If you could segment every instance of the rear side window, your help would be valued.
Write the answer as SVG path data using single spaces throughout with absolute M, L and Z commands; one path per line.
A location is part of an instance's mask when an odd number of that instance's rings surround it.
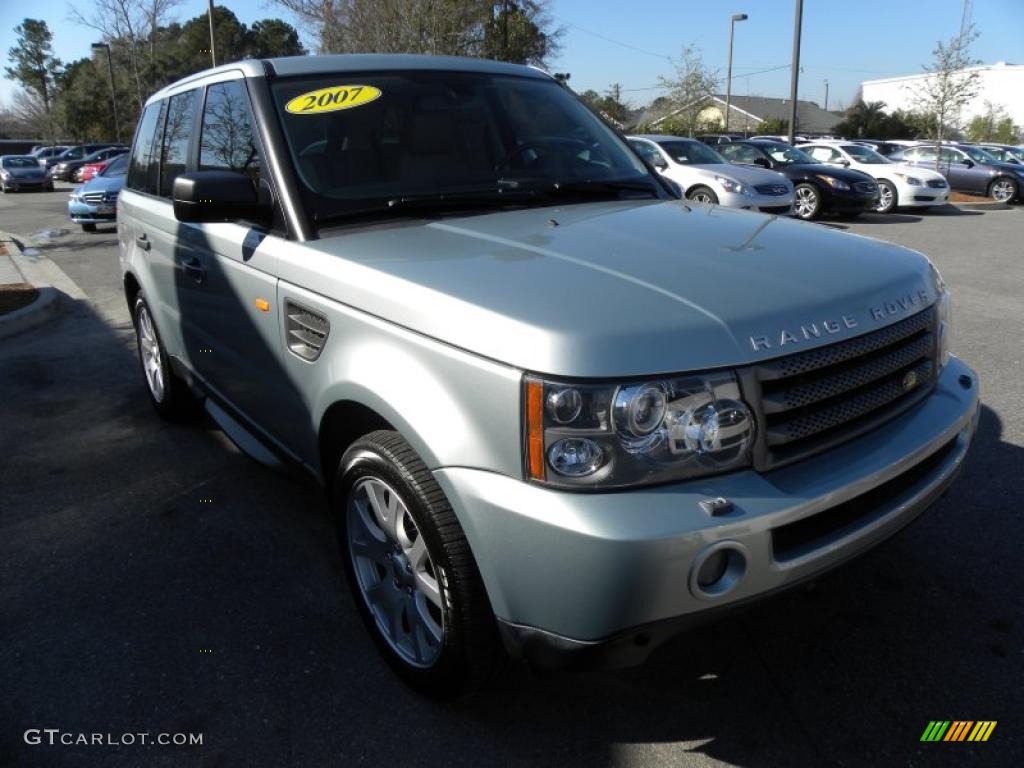
M 260 159 L 257 151 L 247 94 L 240 79 L 211 85 L 207 88 L 206 99 L 202 120 L 200 143 L 199 170 L 226 170 L 248 174 L 258 185 L 260 174 Z
M 170 198 L 176 177 L 185 172 L 194 125 L 196 98 L 197 91 L 193 90 L 172 96 L 169 101 L 162 145 L 160 168 L 160 197 Z
M 146 107 L 141 120 L 132 151 L 126 186 L 131 189 L 151 194 L 156 194 L 157 166 L 155 154 L 156 138 L 162 123 L 161 118 L 164 102 L 155 102 Z

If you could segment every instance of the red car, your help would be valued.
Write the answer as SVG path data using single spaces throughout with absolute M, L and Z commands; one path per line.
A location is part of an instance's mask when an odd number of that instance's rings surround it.
M 90 180 L 95 176 L 100 173 L 115 159 L 121 155 L 115 155 L 103 160 L 86 164 L 75 172 L 75 180 L 79 182 L 85 182 Z

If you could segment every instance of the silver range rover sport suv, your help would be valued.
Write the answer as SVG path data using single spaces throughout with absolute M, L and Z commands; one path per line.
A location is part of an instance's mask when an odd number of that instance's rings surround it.
M 407 682 L 433 697 L 453 696 L 480 686 L 507 654 L 544 668 L 638 664 L 662 641 L 702 618 L 794 585 L 876 545 L 917 517 L 953 482 L 975 432 L 980 390 L 974 372 L 950 353 L 950 295 L 927 257 L 903 248 L 785 218 L 686 201 L 568 89 L 540 70 L 486 61 L 436 57 L 347 55 L 245 61 L 208 70 L 152 95 L 139 121 L 118 216 L 121 265 L 149 397 L 160 416 L 180 420 L 204 407 L 238 445 L 260 462 L 306 468 L 327 490 L 354 603 L 385 658 Z

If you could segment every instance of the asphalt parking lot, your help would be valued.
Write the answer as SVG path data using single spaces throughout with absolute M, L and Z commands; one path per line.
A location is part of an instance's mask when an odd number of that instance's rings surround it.
M 85 234 L 65 218 L 66 186 L 54 193 L 0 197 L 0 227 L 56 263 L 91 299 L 70 304 L 53 324 L 0 342 L 0 747 L 0 765 L 382 765 L 845 766 L 1024 766 L 1024 572 L 1019 563 L 1024 482 L 1024 205 L 1007 210 L 905 213 L 824 224 L 919 249 L 933 258 L 954 294 L 955 349 L 982 377 L 983 410 L 976 444 L 956 485 L 919 522 L 882 546 L 814 583 L 681 637 L 659 650 L 645 667 L 623 671 L 541 677 L 512 664 L 485 694 L 453 704 L 427 703 L 401 686 L 376 653 L 345 590 L 332 528 L 319 489 L 266 470 L 244 456 L 210 423 L 172 427 L 157 420 L 146 399 L 119 279 L 114 230 Z M 30 727 L 77 733 L 203 733 L 202 746 L 31 746 L 21 736 Z M 920 743 L 929 720 L 998 720 L 987 743 Z

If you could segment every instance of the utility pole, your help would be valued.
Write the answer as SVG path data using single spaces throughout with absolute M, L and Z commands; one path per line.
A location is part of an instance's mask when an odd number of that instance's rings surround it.
M 728 51 L 728 65 L 727 84 L 726 103 L 724 125 L 724 132 L 728 133 L 730 120 L 731 106 L 731 91 L 732 69 L 734 28 L 737 21 L 743 21 L 748 19 L 747 14 L 732 14 L 730 21 L 730 29 Z
M 115 91 L 112 66 L 111 52 L 109 44 L 105 43 L 95 43 L 90 46 L 94 50 L 105 50 L 107 59 L 109 80 L 111 95 L 112 110 L 115 126 L 116 141 L 120 144 L 121 140 L 120 126 L 117 108 L 117 101 Z
M 803 0 L 796 0 L 791 74 L 789 137 L 790 144 L 795 144 L 799 71 Z
M 210 35 L 210 50 L 212 66 L 215 68 L 216 64 L 215 41 L 214 36 L 214 22 L 213 13 L 214 9 L 213 0 L 208 0 L 208 15 Z
M 825 91 L 824 106 L 824 110 L 827 111 L 828 109 L 829 85 L 829 82 L 827 78 L 824 81 Z

